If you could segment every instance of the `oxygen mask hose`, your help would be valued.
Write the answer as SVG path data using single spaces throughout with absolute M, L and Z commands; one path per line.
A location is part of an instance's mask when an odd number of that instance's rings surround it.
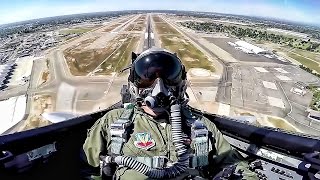
M 173 142 L 175 146 L 178 157 L 178 161 L 172 164 L 172 166 L 163 168 L 162 169 L 149 167 L 145 164 L 138 161 L 133 158 L 126 156 L 118 156 L 114 158 L 110 158 L 110 156 L 105 157 L 105 163 L 117 163 L 118 165 L 122 165 L 128 167 L 137 171 L 151 178 L 173 178 L 177 176 L 186 171 L 189 165 L 189 157 L 186 146 L 183 143 L 182 129 L 181 116 L 181 105 L 177 103 L 176 98 L 172 96 L 170 99 L 171 100 L 170 107 L 170 117 L 172 128 L 172 136 Z

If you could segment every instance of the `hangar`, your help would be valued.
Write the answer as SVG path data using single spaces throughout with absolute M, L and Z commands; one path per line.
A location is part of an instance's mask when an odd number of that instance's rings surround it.
M 235 44 L 240 47 L 252 52 L 255 54 L 268 54 L 268 51 L 254 45 L 246 42 L 244 41 L 237 41 L 233 44 Z
M 4 88 L 8 82 L 8 79 L 10 79 L 13 73 L 13 72 L 17 65 L 15 62 L 14 64 L 10 64 L 0 65 L 0 89 L 4 89 Z

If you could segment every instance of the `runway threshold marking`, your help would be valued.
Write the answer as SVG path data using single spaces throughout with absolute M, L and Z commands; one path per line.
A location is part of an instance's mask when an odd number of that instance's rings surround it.
M 265 69 L 266 68 L 260 67 L 254 67 L 257 71 L 262 72 L 270 72 Z
M 269 96 L 268 95 L 268 100 L 270 105 L 273 106 L 277 107 L 282 108 L 284 109 L 285 107 L 283 102 L 282 99 L 277 98 Z
M 275 83 L 266 81 L 263 81 L 263 84 L 265 88 L 267 88 L 277 90 L 277 87 Z
M 276 70 L 281 73 L 287 74 L 290 73 L 281 68 L 273 68 Z
M 276 75 L 277 78 L 283 81 L 289 81 L 292 79 L 288 77 L 283 75 Z

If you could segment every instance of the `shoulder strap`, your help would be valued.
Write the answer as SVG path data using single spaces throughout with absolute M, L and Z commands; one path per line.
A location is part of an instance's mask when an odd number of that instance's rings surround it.
M 200 114 L 196 114 L 192 113 L 192 111 L 188 109 L 183 109 L 183 113 L 186 120 L 187 125 L 191 128 L 191 131 L 192 147 L 194 151 L 194 155 L 191 157 L 190 162 L 190 167 L 192 168 L 205 166 L 209 164 L 208 157 L 209 152 L 212 150 L 213 146 L 211 140 L 213 138 L 209 138 L 210 133 L 211 134 L 206 126 L 201 120 L 202 116 Z
M 128 132 L 130 128 L 130 126 L 134 123 L 132 123 L 135 118 L 134 115 L 134 107 L 130 106 L 126 108 L 125 108 L 118 120 L 111 124 L 110 130 L 111 142 L 111 154 L 114 155 L 121 155 L 122 148 L 125 142 L 127 141 L 128 137 Z
M 192 123 L 191 130 L 191 137 L 194 150 L 195 153 L 191 163 L 190 162 L 191 167 L 198 167 L 205 166 L 209 164 L 208 157 L 209 152 L 212 150 L 212 145 L 211 141 L 209 137 L 209 132 L 207 128 L 203 122 L 201 120 L 197 119 Z

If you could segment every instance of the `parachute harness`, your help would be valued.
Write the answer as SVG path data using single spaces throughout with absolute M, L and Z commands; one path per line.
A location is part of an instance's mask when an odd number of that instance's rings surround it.
M 186 145 L 183 143 L 184 141 L 182 130 L 181 113 L 181 106 L 175 97 L 171 95 L 170 100 L 170 116 L 172 131 L 172 138 L 177 154 L 177 161 L 170 166 L 162 168 L 163 160 L 160 156 L 152 157 L 144 157 L 154 159 L 153 164 L 156 166 L 151 166 L 138 160 L 142 158 L 142 157 L 135 158 L 121 155 L 122 148 L 128 137 L 127 131 L 132 122 L 133 108 L 126 108 L 120 117 L 119 120 L 111 124 L 111 128 L 110 132 L 111 136 L 111 156 L 104 156 L 100 157 L 101 161 L 101 169 L 109 163 L 113 163 L 133 169 L 151 178 L 172 178 L 176 177 L 187 170 L 187 168 L 192 167 L 203 166 L 208 164 L 208 153 L 211 148 L 209 147 L 211 144 L 208 139 L 208 131 L 203 123 L 198 120 L 192 122 L 192 136 L 196 150 L 194 155 L 188 153 Z
M 133 123 L 134 117 L 132 117 L 133 112 L 133 108 L 126 108 L 119 120 L 111 124 L 110 134 L 111 136 L 111 151 L 109 156 L 103 156 L 102 159 L 101 169 L 105 164 L 113 163 L 133 169 L 151 178 L 173 178 L 184 172 L 190 167 L 191 168 L 208 165 L 208 153 L 212 147 L 209 141 L 207 128 L 202 122 L 191 117 L 187 118 L 187 124 L 191 126 L 191 136 L 194 153 L 189 153 L 187 147 L 184 143 L 185 137 L 182 130 L 181 112 L 188 102 L 189 99 L 186 90 L 187 86 L 186 81 L 186 71 L 177 55 L 163 49 L 156 48 L 152 48 L 138 55 L 133 56 L 130 71 L 128 87 L 128 91 L 135 104 L 140 107 L 143 103 L 156 112 L 160 112 L 170 110 L 169 114 L 171 123 L 172 139 L 177 155 L 177 162 L 165 164 L 166 157 L 162 156 L 146 157 L 130 157 L 122 155 L 122 146 L 127 142 L 130 128 Z

